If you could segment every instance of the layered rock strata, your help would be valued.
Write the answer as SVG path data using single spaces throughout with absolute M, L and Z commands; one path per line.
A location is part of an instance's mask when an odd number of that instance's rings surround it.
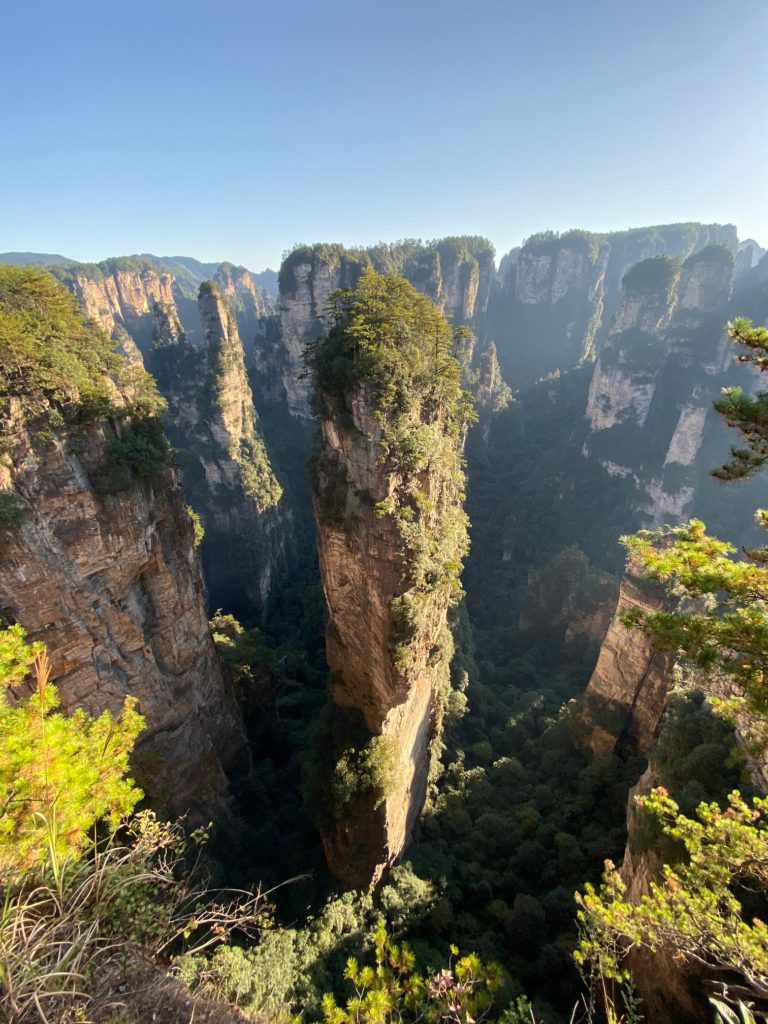
M 147 724 L 138 741 L 133 762 L 137 779 L 155 808 L 172 815 L 190 812 L 196 821 L 222 815 L 226 805 L 227 775 L 247 770 L 248 758 L 239 711 L 223 676 L 207 622 L 206 598 L 190 520 L 175 470 L 167 465 L 152 478 L 113 493 L 104 493 L 100 477 L 109 445 L 126 429 L 113 419 L 70 430 L 47 431 L 44 438 L 20 399 L 11 399 L 4 421 L 4 453 L 0 467 L 0 489 L 13 496 L 22 511 L 21 523 L 0 530 L 0 614 L 46 644 L 65 713 L 81 707 L 91 714 L 120 710 L 127 694 L 136 697 Z
M 620 587 L 617 607 L 600 649 L 599 657 L 586 691 L 573 716 L 573 737 L 580 749 L 594 758 L 610 753 L 625 755 L 646 751 L 654 739 L 665 708 L 674 654 L 656 651 L 649 638 L 639 629 L 628 629 L 621 621 L 622 614 L 638 609 L 645 613 L 671 608 L 674 603 L 657 584 L 644 580 L 640 563 L 633 557 L 628 565 Z

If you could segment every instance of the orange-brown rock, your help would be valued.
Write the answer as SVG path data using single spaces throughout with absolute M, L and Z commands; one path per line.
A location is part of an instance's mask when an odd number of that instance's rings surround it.
M 402 541 L 391 516 L 377 514 L 375 505 L 390 498 L 401 481 L 381 457 L 379 423 L 370 416 L 364 391 L 347 397 L 351 421 L 344 427 L 329 419 L 322 423 L 323 447 L 316 485 L 316 509 L 321 574 L 330 617 L 326 644 L 332 682 L 332 698 L 339 707 L 360 710 L 370 734 L 388 737 L 399 753 L 397 784 L 376 807 L 379 796 L 372 794 L 356 798 L 322 839 L 332 872 L 350 885 L 363 886 L 376 879 L 402 853 L 426 797 L 430 756 L 430 741 L 440 727 L 439 692 L 446 664 L 440 642 L 445 639 L 448 593 L 439 590 L 426 599 L 418 631 L 409 641 L 407 668 L 395 663 L 391 654 L 395 627 L 391 601 L 407 589 L 403 576 Z M 419 482 L 425 493 L 437 503 L 437 485 L 426 470 Z
M 226 802 L 228 773 L 247 768 L 248 759 L 239 711 L 223 676 L 208 627 L 205 594 L 190 521 L 175 470 L 166 465 L 152 478 L 111 494 L 101 493 L 97 484 L 107 445 L 121 429 L 115 421 L 104 420 L 85 427 L 36 433 L 38 425 L 29 422 L 20 398 L 12 398 L 4 424 L 4 452 L 0 466 L 0 488 L 12 492 L 26 513 L 21 523 L 0 531 L 0 614 L 47 644 L 64 712 L 80 707 L 93 714 L 121 709 L 126 694 L 136 697 L 147 724 L 135 751 L 134 767 L 138 781 L 156 808 L 171 815 L 190 811 L 197 820 L 221 814 Z
M 116 336 L 121 328 L 131 337 L 142 351 L 146 352 L 152 340 L 152 315 L 154 304 L 158 303 L 175 310 L 175 301 L 173 291 L 173 274 L 148 264 L 139 269 L 115 269 L 110 273 L 92 272 L 70 268 L 67 275 L 69 286 L 79 300 L 87 316 L 97 323 L 111 336 Z
M 654 738 L 666 706 L 666 698 L 674 655 L 656 651 L 642 630 L 626 628 L 621 621 L 621 614 L 636 608 L 648 613 L 672 606 L 671 601 L 659 586 L 642 578 L 641 568 L 635 559 L 630 561 L 620 587 L 617 607 L 601 647 L 599 657 L 586 691 L 573 717 L 573 736 L 578 746 L 595 758 L 610 752 L 625 753 L 645 751 Z

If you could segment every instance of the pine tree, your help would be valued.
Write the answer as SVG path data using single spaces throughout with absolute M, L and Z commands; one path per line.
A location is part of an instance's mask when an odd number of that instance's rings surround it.
M 127 698 L 122 713 L 115 718 L 108 711 L 94 719 L 80 709 L 70 716 L 60 714 L 58 690 L 50 681 L 50 664 L 42 643 L 27 644 L 25 631 L 18 625 L 0 629 L 0 876 L 48 864 L 55 870 L 65 857 L 79 855 L 88 843 L 90 829 L 103 818 L 114 827 L 122 817 L 131 812 L 142 795 L 127 775 L 129 754 L 144 723 L 132 698 Z M 31 696 L 19 698 L 17 691 L 27 686 L 31 675 L 35 682 Z
M 714 476 L 723 480 L 738 480 L 752 475 L 768 461 L 768 392 L 760 391 L 754 397 L 746 396 L 740 386 L 724 390 L 722 397 L 715 404 L 715 408 L 723 415 L 730 426 L 739 430 L 745 440 L 747 448 L 732 446 L 730 462 L 712 472 Z M 768 330 L 764 327 L 754 327 L 750 319 L 738 318 L 727 325 L 728 334 L 733 341 L 746 349 L 737 355 L 738 362 L 752 364 L 762 372 L 768 369 Z
M 621 876 L 609 861 L 599 891 L 588 885 L 576 895 L 582 939 L 574 957 L 605 978 L 628 979 L 625 958 L 630 950 L 638 948 L 704 969 L 706 973 L 738 979 L 733 991 L 768 1007 L 768 876 L 767 799 L 757 799 L 748 805 L 737 791 L 730 794 L 727 810 L 706 802 L 698 806 L 695 819 L 686 817 L 661 786 L 637 802 L 685 852 L 680 864 L 662 866 L 661 877 L 637 903 L 629 902 Z M 745 552 L 746 558 L 735 560 L 736 547 L 708 535 L 704 523 L 694 520 L 673 530 L 640 533 L 622 540 L 634 556 L 639 556 L 648 577 L 661 582 L 678 597 L 695 599 L 693 610 L 647 613 L 634 609 L 622 616 L 625 626 L 642 629 L 659 650 L 676 651 L 705 671 L 715 670 L 729 679 L 734 696 L 711 702 L 747 732 L 754 752 L 766 752 L 768 739 L 768 546 Z M 738 480 L 752 475 L 768 461 L 768 391 L 748 398 L 739 387 L 727 390 L 714 406 L 744 438 L 747 448 L 732 448 L 732 460 L 712 474 L 721 480 Z M 736 359 L 768 370 L 768 331 L 743 317 L 727 325 L 730 338 L 745 349 Z M 757 510 L 757 521 L 768 529 L 768 510 Z

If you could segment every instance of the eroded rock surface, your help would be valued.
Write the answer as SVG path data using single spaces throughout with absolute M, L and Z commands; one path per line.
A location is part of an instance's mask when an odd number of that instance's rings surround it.
M 12 399 L 6 426 L 5 452 L 0 469 L 0 487 L 13 493 L 25 511 L 23 522 L 0 532 L 0 614 L 28 630 L 31 639 L 46 642 L 65 713 L 81 707 L 92 714 L 120 710 L 127 694 L 136 697 L 147 724 L 138 741 L 134 761 L 137 779 L 156 808 L 173 815 L 192 811 L 195 821 L 221 815 L 226 806 L 227 774 L 247 770 L 248 758 L 239 711 L 225 680 L 211 638 L 199 561 L 193 547 L 192 528 L 175 470 L 166 466 L 156 477 L 115 493 L 104 493 L 99 483 L 106 447 L 121 429 L 115 421 L 104 421 L 73 431 L 57 430 L 41 440 L 19 399 Z

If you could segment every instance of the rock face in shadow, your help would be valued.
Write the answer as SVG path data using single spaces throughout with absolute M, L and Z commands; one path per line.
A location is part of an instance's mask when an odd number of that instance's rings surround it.
M 636 265 L 623 277 L 621 298 L 608 335 L 594 367 L 586 407 L 588 429 L 581 454 L 598 461 L 609 475 L 624 479 L 636 493 L 633 500 L 649 527 L 682 520 L 690 510 L 695 494 L 713 463 L 704 463 L 706 448 L 720 425 L 711 405 L 721 387 L 732 381 L 733 361 L 725 330 L 734 269 L 733 255 L 727 247 L 716 245 L 707 247 L 681 263 L 666 256 L 652 257 Z
M 637 263 L 660 256 L 681 262 L 710 246 L 722 246 L 734 253 L 737 245 L 736 229 L 731 225 L 706 225 L 693 223 L 651 227 L 604 234 L 576 230 L 558 234 L 546 231 L 529 237 L 520 249 L 513 250 L 500 261 L 498 283 L 492 293 L 488 309 L 487 324 L 489 335 L 497 343 L 502 371 L 508 381 L 526 385 L 552 372 L 562 372 L 594 360 L 602 349 L 623 299 L 621 282 Z
M 208 627 L 206 601 L 199 560 L 193 546 L 193 531 L 175 469 L 163 465 L 151 478 L 114 490 L 104 486 L 103 467 L 108 446 L 126 430 L 118 420 L 103 420 L 75 429 L 55 429 L 42 440 L 21 399 L 12 399 L 4 426 L 5 453 L 0 470 L 0 488 L 13 493 L 24 513 L 20 524 L 0 530 L 0 615 L 22 625 L 33 639 L 46 642 L 64 711 L 119 712 L 126 694 L 136 696 L 147 727 L 139 737 L 133 762 L 136 777 L 155 808 L 172 816 L 192 810 L 195 821 L 219 816 L 226 811 L 228 775 L 247 770 L 248 757 L 239 710 L 224 677 Z
M 205 572 L 214 605 L 265 614 L 278 574 L 289 563 L 291 544 L 291 513 L 285 506 L 282 489 L 271 466 L 246 370 L 244 353 L 235 315 L 217 283 L 202 284 L 198 301 L 203 343 L 199 348 L 190 344 L 173 311 L 156 304 L 154 311 L 156 341 L 147 359 L 169 404 L 168 429 L 182 469 L 182 479 L 189 502 L 201 518 L 205 533 L 201 550 Z
M 656 651 L 647 637 L 638 629 L 628 629 L 621 623 L 621 614 L 634 609 L 650 612 L 671 608 L 673 604 L 660 587 L 643 579 L 639 562 L 632 559 L 621 582 L 617 607 L 600 649 L 598 660 L 585 693 L 574 715 L 573 732 L 574 740 L 583 752 L 595 758 L 614 752 L 623 755 L 644 752 L 652 743 L 666 707 L 666 698 L 674 655 Z

